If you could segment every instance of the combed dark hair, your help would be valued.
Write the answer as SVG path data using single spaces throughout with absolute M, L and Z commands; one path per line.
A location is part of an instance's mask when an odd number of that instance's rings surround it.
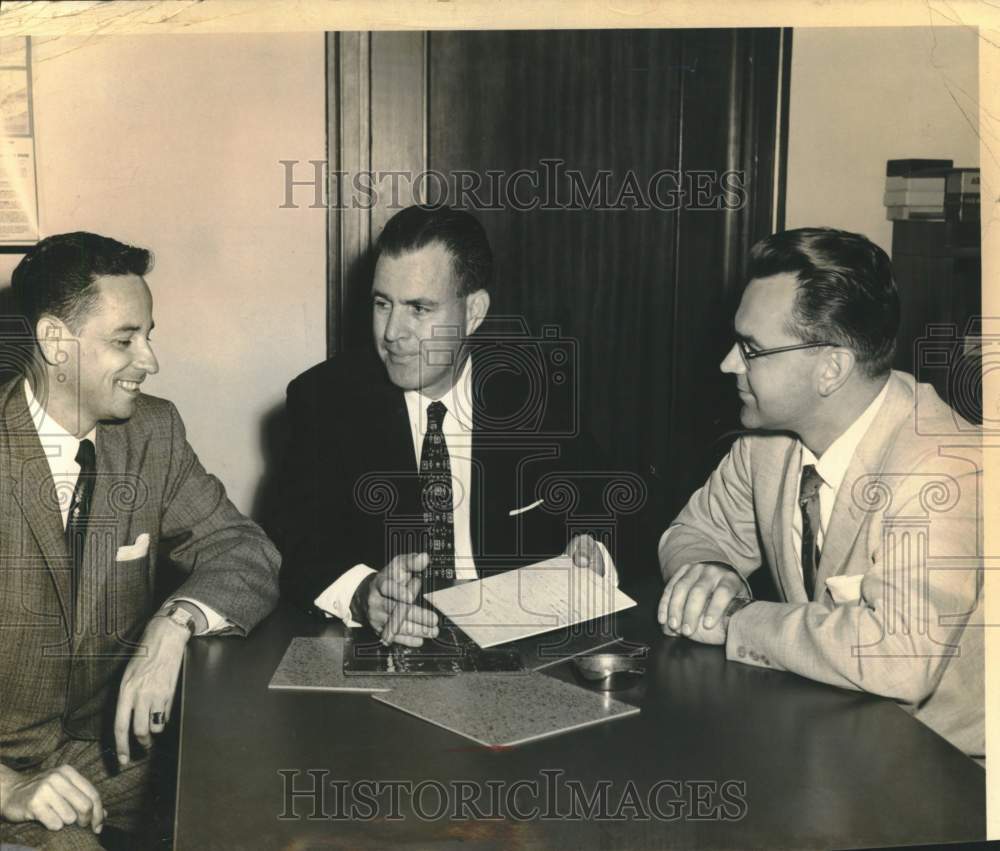
M 45 314 L 50 314 L 64 321 L 75 332 L 98 296 L 93 284 L 98 277 L 131 274 L 142 276 L 148 272 L 153 258 L 148 250 L 127 245 L 110 238 L 87 232 L 74 232 L 44 238 L 24 256 L 13 272 L 11 282 L 14 293 L 33 331 L 39 318 Z
M 862 235 L 829 228 L 802 228 L 774 234 L 760 241 L 751 249 L 748 268 L 748 280 L 786 273 L 796 274 L 798 290 L 788 331 L 805 342 L 831 342 L 852 349 L 863 371 L 870 377 L 882 376 L 889 371 L 894 356 L 900 319 L 900 301 L 889 258 L 883 250 Z
M 440 242 L 450 253 L 459 288 L 458 296 L 466 296 L 480 289 L 490 290 L 493 283 L 493 255 L 484 228 L 470 213 L 445 206 L 432 206 L 415 205 L 402 210 L 389 219 L 377 241 L 376 248 L 378 256 L 398 257 L 402 253 L 418 250 L 434 242 Z

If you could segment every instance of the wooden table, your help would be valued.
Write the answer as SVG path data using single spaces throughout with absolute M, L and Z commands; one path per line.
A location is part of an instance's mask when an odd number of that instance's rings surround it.
M 625 589 L 644 602 L 620 617 L 617 628 L 623 637 L 652 644 L 649 670 L 641 685 L 614 696 L 641 705 L 642 714 L 505 750 L 491 750 L 361 695 L 268 691 L 268 683 L 292 637 L 341 635 L 340 624 L 319 622 L 283 605 L 247 639 L 204 639 L 190 642 L 184 676 L 176 840 L 177 849 L 221 849 L 453 847 L 468 851 L 515 848 L 564 849 L 609 848 L 810 848 L 855 847 L 982 839 L 985 834 L 985 775 L 982 768 L 889 701 L 829 687 L 789 674 L 727 662 L 722 649 L 661 636 L 655 620 L 656 587 Z M 549 673 L 575 682 L 569 666 L 559 665 Z

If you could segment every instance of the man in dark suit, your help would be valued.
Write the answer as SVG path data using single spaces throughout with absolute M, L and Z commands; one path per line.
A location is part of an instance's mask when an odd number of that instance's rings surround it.
M 22 353 L 26 373 L 0 388 L 0 614 L 0 839 L 31 847 L 96 848 L 105 824 L 133 832 L 144 820 L 149 758 L 131 753 L 130 733 L 146 748 L 167 723 L 186 641 L 194 634 L 227 632 L 245 635 L 273 608 L 277 598 L 278 553 L 262 532 L 230 503 L 220 482 L 204 470 L 186 439 L 182 422 L 172 403 L 140 393 L 143 380 L 159 370 L 149 337 L 153 326 L 151 294 L 143 278 L 150 264 L 150 253 L 88 232 L 48 237 L 30 251 L 15 270 L 12 282 L 31 331 Z M 157 570 L 168 558 L 188 574 L 180 589 L 157 612 L 153 596 Z
M 616 519 L 605 511 L 604 531 L 582 523 L 567 527 L 567 509 L 574 505 L 597 505 L 602 482 L 605 500 L 614 477 L 593 478 L 595 447 L 578 433 L 573 378 L 551 364 L 571 366 L 555 338 L 538 340 L 478 334 L 490 307 L 492 253 L 484 231 L 473 215 L 445 208 L 410 207 L 392 217 L 380 237 L 372 291 L 374 350 L 345 354 L 315 366 L 289 384 L 287 406 L 291 437 L 285 471 L 282 592 L 308 610 L 342 618 L 349 625 L 368 624 L 388 640 L 414 647 L 437 635 L 437 615 L 420 605 L 409 606 L 424 590 L 521 566 L 565 552 L 615 582 L 614 565 L 605 544 Z M 622 476 L 635 505 L 617 507 L 634 511 L 643 499 L 641 482 Z M 399 612 L 398 621 L 386 626 L 392 611 Z

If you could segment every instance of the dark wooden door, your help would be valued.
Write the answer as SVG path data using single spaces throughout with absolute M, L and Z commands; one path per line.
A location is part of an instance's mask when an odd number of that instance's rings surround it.
M 685 497 L 704 471 L 679 477 L 698 458 L 707 466 L 719 435 L 735 426 L 736 393 L 717 368 L 727 346 L 733 295 L 741 283 L 742 259 L 752 241 L 770 232 L 778 81 L 779 31 L 641 31 L 432 33 L 429 46 L 429 167 L 445 173 L 525 170 L 538 178 L 537 190 L 526 176 L 501 208 L 479 211 L 497 252 L 496 312 L 525 317 L 534 335 L 552 323 L 578 344 L 581 420 L 615 462 L 632 470 L 657 471 L 673 504 Z M 736 199 L 724 196 L 723 175 L 729 171 L 728 186 L 741 185 L 746 196 L 738 209 L 719 209 Z
M 473 210 L 485 226 L 495 250 L 497 286 L 491 313 L 522 321 L 536 338 L 556 332 L 575 347 L 580 419 L 616 465 L 658 479 L 671 517 L 729 445 L 738 407 L 732 380 L 719 374 L 748 246 L 778 226 L 781 77 L 789 43 L 779 30 L 643 30 L 627 31 L 434 32 L 427 34 L 380 34 L 361 44 L 361 67 L 371 68 L 373 96 L 358 125 L 372 137 L 371 151 L 386 148 L 385 132 L 400 140 L 399 105 L 386 107 L 392 93 L 408 86 L 422 99 L 423 126 L 414 127 L 411 143 L 389 159 L 423 159 L 423 167 L 445 177 L 425 184 L 425 201 L 447 200 Z M 353 316 L 348 282 L 334 278 L 331 302 L 347 318 Z M 330 348 L 366 339 L 367 331 L 332 322 L 342 335 Z M 332 138 L 354 140 L 357 128 L 343 120 L 344 99 L 331 102 L 342 114 Z M 339 79 L 354 80 L 358 63 L 351 46 L 339 64 Z M 374 239 L 387 211 L 375 210 L 359 230 Z M 400 56 L 422 55 L 420 66 L 401 73 Z M 387 168 L 384 155 L 367 157 L 371 167 Z M 379 74 L 392 75 L 393 86 L 378 85 Z

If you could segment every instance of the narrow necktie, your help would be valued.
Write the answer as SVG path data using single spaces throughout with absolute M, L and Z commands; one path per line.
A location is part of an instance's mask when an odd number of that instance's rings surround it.
M 65 531 L 67 548 L 72 560 L 71 635 L 80 638 L 88 628 L 87 615 L 80 604 L 84 592 L 83 560 L 88 538 L 86 533 L 90 514 L 96 474 L 96 456 L 94 444 L 89 440 L 85 439 L 80 442 L 75 458 L 80 470 L 69 507 Z M 71 667 L 66 700 L 66 713 L 63 720 L 64 729 L 73 737 L 92 738 L 85 722 L 77 720 L 76 714 L 87 702 L 98 687 L 96 678 L 98 669 L 94 659 L 76 659 Z
M 80 589 L 83 557 L 85 548 L 87 526 L 90 512 L 96 473 L 96 454 L 94 445 L 88 438 L 80 441 L 75 459 L 80 468 L 79 474 L 69 508 L 65 532 L 67 547 L 73 561 L 73 583 L 74 595 L 78 594 Z
M 813 599 L 820 557 L 820 551 L 817 539 L 820 528 L 820 511 L 819 490 L 824 481 L 813 465 L 805 465 L 802 470 L 800 484 L 799 501 L 802 517 L 801 556 L 803 578 L 806 594 L 809 600 Z
M 452 585 L 454 578 L 454 543 L 453 494 L 450 458 L 442 426 L 448 408 L 439 401 L 434 401 L 427 407 L 427 427 L 422 447 L 420 463 L 420 484 L 423 518 L 427 531 L 427 551 L 430 556 L 430 563 L 424 573 L 423 592 L 427 592 Z

